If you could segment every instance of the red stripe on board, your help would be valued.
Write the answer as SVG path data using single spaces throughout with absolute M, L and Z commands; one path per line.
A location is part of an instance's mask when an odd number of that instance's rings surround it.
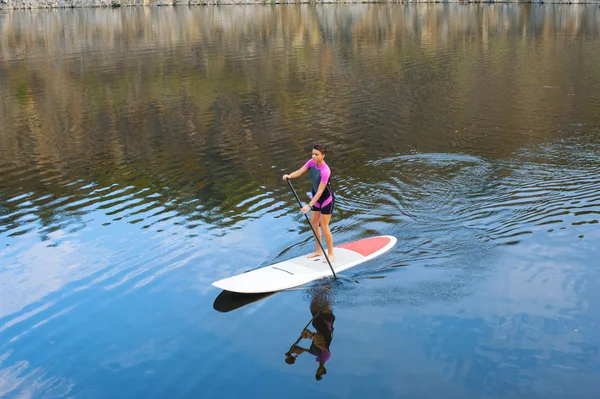
M 370 255 L 386 246 L 391 241 L 389 237 L 374 237 L 344 244 L 337 246 L 337 248 L 342 248 L 354 251 L 364 256 Z

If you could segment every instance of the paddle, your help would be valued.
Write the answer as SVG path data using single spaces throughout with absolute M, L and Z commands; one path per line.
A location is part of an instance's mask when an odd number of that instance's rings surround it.
M 334 279 L 338 279 L 337 278 L 336 274 L 328 258 L 322 245 L 321 241 L 306 214 L 304 214 L 305 217 L 310 227 L 313 232 L 314 236 L 322 251 L 323 255 L 327 261 L 331 270 L 333 274 Z M 299 198 L 289 178 L 286 179 L 286 180 L 294 195 L 297 201 L 301 208 L 302 208 L 302 203 Z

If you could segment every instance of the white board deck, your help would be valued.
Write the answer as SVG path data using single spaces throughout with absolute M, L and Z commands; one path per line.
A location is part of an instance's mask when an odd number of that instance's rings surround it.
M 308 259 L 306 254 L 295 258 L 213 282 L 214 286 L 227 291 L 242 293 L 259 293 L 272 292 L 296 287 L 321 278 L 332 276 L 331 269 L 323 256 Z M 336 273 L 341 272 L 359 264 L 367 261 L 386 252 L 394 246 L 397 241 L 395 237 L 386 235 L 373 237 L 344 244 L 334 247 L 335 260 L 331 263 Z

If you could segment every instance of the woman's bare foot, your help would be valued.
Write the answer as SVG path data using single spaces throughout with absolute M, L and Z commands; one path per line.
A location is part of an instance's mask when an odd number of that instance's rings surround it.
M 313 253 L 312 253 L 307 256 L 307 258 L 312 258 L 322 256 L 323 254 L 324 253 L 318 251 Z
M 336 259 L 335 258 L 334 254 L 328 254 L 327 257 L 331 263 L 332 262 Z M 322 261 L 327 262 L 327 260 L 325 259 Z

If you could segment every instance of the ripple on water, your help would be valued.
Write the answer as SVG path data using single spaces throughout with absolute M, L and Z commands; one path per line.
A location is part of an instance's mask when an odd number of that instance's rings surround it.
M 337 183 L 343 195 L 339 200 L 340 218 L 346 213 L 352 212 L 352 221 L 341 220 L 337 229 L 341 232 L 362 228 L 363 234 L 386 231 L 399 237 L 403 244 L 401 253 L 396 258 L 396 264 L 416 264 L 420 262 L 450 266 L 469 252 L 488 253 L 493 246 L 518 243 L 530 234 L 563 230 L 570 226 L 597 224 L 600 211 L 599 164 L 587 164 L 581 167 L 561 164 L 556 156 L 546 158 L 547 164 L 524 162 L 519 156 L 506 160 L 489 160 L 461 154 L 413 154 L 380 159 L 370 163 L 374 177 L 368 181 L 349 178 Z M 375 273 L 381 270 L 361 270 L 359 274 Z M 383 268 L 396 268 L 395 264 Z M 582 154 L 583 159 L 590 155 Z

